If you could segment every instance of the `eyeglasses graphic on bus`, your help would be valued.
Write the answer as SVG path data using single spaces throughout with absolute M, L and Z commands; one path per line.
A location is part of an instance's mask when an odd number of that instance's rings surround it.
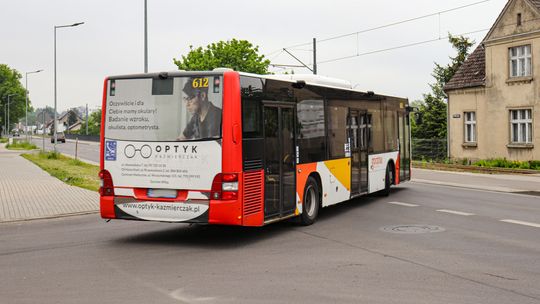
M 150 157 L 152 154 L 152 150 L 150 146 L 148 145 L 144 145 L 137 149 L 134 145 L 130 144 L 124 148 L 124 154 L 127 158 L 131 158 L 135 157 L 137 151 L 138 152 L 139 152 L 141 156 L 142 157 L 146 159 Z

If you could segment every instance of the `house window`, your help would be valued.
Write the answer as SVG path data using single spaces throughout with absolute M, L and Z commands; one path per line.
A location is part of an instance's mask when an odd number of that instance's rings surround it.
M 524 77 L 532 75 L 531 70 L 531 47 L 532 46 L 528 45 L 523 46 L 513 47 L 509 49 L 510 65 L 510 77 Z
M 464 113 L 465 133 L 465 142 L 468 143 L 474 143 L 477 141 L 476 130 L 476 113 L 474 112 L 466 112 Z
M 511 139 L 511 143 L 520 144 L 528 144 L 532 143 L 532 109 L 520 109 L 518 110 L 510 110 L 510 117 Z

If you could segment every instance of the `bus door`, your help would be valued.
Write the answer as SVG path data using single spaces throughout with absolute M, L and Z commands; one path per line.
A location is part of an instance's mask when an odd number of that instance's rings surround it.
M 400 181 L 410 180 L 410 160 L 411 156 L 410 149 L 410 125 L 409 114 L 406 110 L 405 112 L 398 112 L 399 141 L 400 163 Z
M 351 109 L 350 112 L 348 125 L 349 141 L 351 153 L 351 195 L 353 196 L 368 192 L 368 120 L 366 111 Z
M 276 217 L 280 217 L 294 213 L 296 205 L 295 174 L 294 122 L 294 109 L 292 105 L 274 104 L 265 104 L 264 109 L 264 149 L 265 157 L 264 161 L 265 173 L 265 219 Z

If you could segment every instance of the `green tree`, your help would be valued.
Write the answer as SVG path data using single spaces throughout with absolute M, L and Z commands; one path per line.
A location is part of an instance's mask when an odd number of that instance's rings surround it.
M 91 113 L 88 120 L 88 134 L 91 135 L 100 135 L 101 129 L 101 118 L 102 112 L 103 111 L 99 110 Z
M 173 60 L 180 70 L 192 71 L 197 70 L 203 71 L 221 67 L 231 68 L 237 71 L 247 72 L 259 74 L 268 74 L 268 68 L 270 60 L 265 59 L 264 55 L 258 55 L 258 46 L 254 46 L 249 42 L 245 40 L 239 40 L 233 39 L 229 41 L 220 41 L 209 45 L 205 48 L 201 47 L 194 48 L 190 45 L 190 52 L 179 60 L 175 58 Z
M 5 64 L 0 64 L 0 120 L 1 122 L 0 127 L 4 133 L 4 130 L 6 113 L 7 107 L 5 107 L 8 101 L 8 95 L 13 95 L 9 97 L 10 106 L 9 104 L 9 114 L 10 130 L 19 119 L 25 115 L 25 90 L 20 81 L 22 75 L 16 70 L 11 68 Z M 29 99 L 29 112 L 31 109 L 31 104 Z
M 447 135 L 447 109 L 446 100 L 447 96 L 443 89 L 445 85 L 453 76 L 469 55 L 469 51 L 474 42 L 463 36 L 453 36 L 449 34 L 448 39 L 452 46 L 457 52 L 456 57 L 450 57 L 451 62 L 445 66 L 435 63 L 435 67 L 432 75 L 435 79 L 435 83 L 430 84 L 432 92 L 424 95 L 424 100 L 418 105 L 419 109 L 417 115 L 419 119 L 416 124 L 412 127 L 412 134 L 413 138 L 424 139 L 445 139 Z

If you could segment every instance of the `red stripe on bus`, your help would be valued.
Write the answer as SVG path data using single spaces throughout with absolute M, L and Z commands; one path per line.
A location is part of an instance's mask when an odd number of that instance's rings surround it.
M 241 113 L 240 78 L 238 72 L 225 72 L 223 78 L 222 138 L 222 168 L 221 172 L 228 173 L 238 173 L 239 177 L 238 184 L 239 184 L 237 200 L 229 200 L 225 201 L 215 200 L 210 200 L 209 217 L 209 223 L 219 224 L 242 225 L 242 203 L 243 199 L 242 176 L 242 158 Z
M 101 112 L 101 118 L 100 139 L 100 170 L 104 170 L 104 138 L 105 122 L 106 104 L 107 94 L 107 90 L 108 78 L 105 78 L 104 82 L 103 91 L 103 96 Z

